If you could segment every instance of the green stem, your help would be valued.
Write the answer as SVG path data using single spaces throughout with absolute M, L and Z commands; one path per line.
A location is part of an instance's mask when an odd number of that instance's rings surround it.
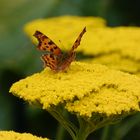
M 64 127 L 60 124 L 59 124 L 57 129 L 56 140 L 63 140 L 65 136 L 65 131 Z M 62 115 L 66 117 L 67 118 L 68 118 L 68 114 L 69 115 L 67 111 L 65 110 L 63 110 L 62 113 Z
M 56 140 L 63 140 L 65 136 L 65 131 L 64 127 L 60 124 L 59 124 L 57 129 Z
M 58 120 L 59 123 L 62 124 L 62 125 L 69 133 L 73 139 L 75 139 L 75 135 L 77 131 L 78 131 L 76 126 L 72 123 L 70 122 L 63 116 L 62 111 L 61 111 L 57 108 L 58 109 L 52 108 L 49 110 L 47 111 L 57 120 Z
M 109 126 L 105 126 L 103 130 L 103 131 L 102 135 L 101 140 L 107 140 L 108 138 Z
M 84 130 L 86 130 L 82 128 L 80 129 L 78 134 L 74 140 L 86 140 L 87 136 L 85 132 L 84 134 Z
M 79 126 L 80 127 L 78 133 L 76 134 L 76 138 L 73 140 L 86 140 L 86 139 L 90 133 L 90 129 L 91 129 L 88 123 L 83 119 L 79 117 L 78 116 Z

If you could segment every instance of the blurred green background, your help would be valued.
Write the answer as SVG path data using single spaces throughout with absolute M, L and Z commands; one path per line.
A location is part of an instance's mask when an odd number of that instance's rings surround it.
M 108 26 L 140 26 L 140 0 L 87 0 L 0 0 L 0 130 L 12 130 L 20 132 L 29 132 L 36 135 L 41 136 L 45 136 L 55 140 L 56 137 L 57 123 L 47 112 L 33 106 L 30 106 L 26 103 L 18 98 L 15 97 L 8 92 L 10 87 L 12 83 L 16 82 L 16 81 L 42 69 L 42 64 L 38 58 L 39 56 L 35 48 L 29 40 L 25 35 L 23 31 L 23 25 L 28 22 L 34 19 L 39 18 L 45 18 L 62 15 L 68 15 L 91 16 L 97 16 L 105 18 Z M 140 114 L 135 115 L 127 118 L 120 123 L 116 125 L 106 127 L 97 131 L 88 138 L 88 140 L 96 139 L 105 140 L 140 140 Z M 66 133 L 66 139 L 68 140 L 69 135 L 68 137 Z

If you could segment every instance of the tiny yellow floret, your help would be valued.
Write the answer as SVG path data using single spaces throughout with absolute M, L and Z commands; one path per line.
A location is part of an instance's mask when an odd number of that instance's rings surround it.
M 42 71 L 17 82 L 13 84 L 10 90 L 13 94 L 23 99 L 28 102 L 37 104 L 38 103 L 42 105 L 42 108 L 47 110 L 53 106 L 63 105 L 69 112 L 74 113 L 81 116 L 90 117 L 94 114 L 104 115 L 109 116 L 113 115 L 117 116 L 129 114 L 140 111 L 140 79 L 136 76 L 124 73 L 120 71 L 110 69 L 105 66 L 97 64 L 89 64 L 74 62 L 70 67 L 67 72 L 55 73 L 47 68 Z
M 32 134 L 28 133 L 19 133 L 12 131 L 0 131 L 0 140 L 50 140 L 46 138 L 36 137 L 38 136 L 33 136 Z

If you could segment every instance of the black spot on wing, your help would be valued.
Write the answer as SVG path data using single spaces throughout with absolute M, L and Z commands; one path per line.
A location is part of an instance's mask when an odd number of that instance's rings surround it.
M 50 59 L 51 57 L 54 61 L 54 56 L 51 54 L 50 53 Z
M 52 53 L 54 51 L 52 47 L 50 50 Z
M 54 42 L 50 40 L 48 43 L 50 45 L 54 44 Z
M 54 49 L 57 49 L 59 47 L 55 46 Z

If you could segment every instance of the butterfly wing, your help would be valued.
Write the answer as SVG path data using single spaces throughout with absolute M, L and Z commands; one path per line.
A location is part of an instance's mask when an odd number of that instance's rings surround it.
M 72 47 L 71 51 L 73 51 L 80 45 L 81 39 L 83 35 L 86 31 L 86 27 L 84 27 L 84 28 L 81 33 L 80 33 L 78 37 L 74 43 Z
M 86 31 L 86 27 L 84 27 L 84 28 L 81 33 L 80 33 L 78 37 L 74 43 L 71 49 L 68 54 L 69 57 L 72 61 L 76 58 L 75 57 L 75 49 L 80 45 L 81 39 L 84 34 Z M 72 59 L 73 59 L 73 60 L 72 60 Z
M 68 53 L 68 60 L 69 58 L 72 62 L 75 58 L 75 49 L 80 45 L 81 39 L 84 34 L 86 31 L 86 27 L 84 27 L 84 28 L 81 33 L 80 33 L 78 37 L 74 43 L 71 49 Z
M 48 51 L 48 52 L 57 56 L 63 55 L 62 54 L 62 52 L 60 48 L 49 38 L 45 35 L 39 31 L 36 31 L 33 36 L 34 36 L 38 39 L 39 43 L 37 47 L 38 49 L 44 51 Z
M 58 58 L 51 54 L 45 54 L 41 56 L 41 60 L 42 59 L 44 63 L 44 67 L 47 67 L 45 66 L 49 67 L 54 71 L 56 71 L 58 62 L 57 59 Z
M 39 50 L 43 51 L 47 51 L 50 53 L 42 55 L 41 58 L 43 60 L 45 68 L 46 66 L 51 68 L 51 69 L 55 71 L 57 68 L 58 63 L 62 56 L 62 52 L 60 48 L 49 38 L 45 35 L 39 31 L 36 31 L 34 35 L 37 39 L 38 39 L 39 43 L 37 47 Z
M 67 68 L 68 68 L 72 61 L 74 61 L 76 54 L 75 53 L 75 49 L 80 45 L 81 39 L 83 35 L 86 31 L 86 26 L 79 35 L 75 42 L 74 43 L 71 49 L 68 53 L 66 57 L 63 62 L 62 62 L 58 68 L 59 68 L 59 70 L 63 71 Z

